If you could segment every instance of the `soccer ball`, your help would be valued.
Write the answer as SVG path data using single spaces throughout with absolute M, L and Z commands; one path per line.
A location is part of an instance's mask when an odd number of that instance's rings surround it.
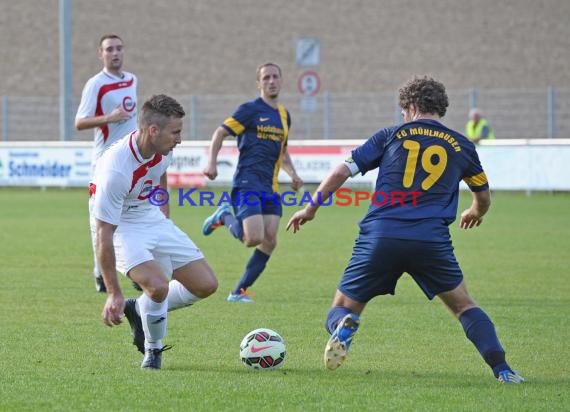
M 283 338 L 276 332 L 270 329 L 263 328 L 259 328 L 248 333 L 243 339 L 240 345 L 240 357 L 245 367 L 249 369 L 260 370 L 274 370 L 282 366 L 286 355 L 286 348 Z

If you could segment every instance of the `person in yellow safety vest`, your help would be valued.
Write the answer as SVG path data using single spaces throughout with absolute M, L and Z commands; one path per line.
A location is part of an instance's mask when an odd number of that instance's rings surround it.
M 494 133 L 491 127 L 486 119 L 482 117 L 482 114 L 480 110 L 476 108 L 472 108 L 469 113 L 469 120 L 466 125 L 466 135 L 473 143 L 478 144 L 480 140 L 485 139 L 495 139 Z

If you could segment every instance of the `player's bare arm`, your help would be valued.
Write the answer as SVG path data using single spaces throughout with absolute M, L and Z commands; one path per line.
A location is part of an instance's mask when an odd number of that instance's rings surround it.
M 168 191 L 168 183 L 167 174 L 166 172 L 161 176 L 160 181 L 160 188 L 165 190 Z M 171 203 L 167 202 L 165 204 L 160 206 L 160 209 L 163 214 L 168 218 L 170 218 L 170 204 Z
M 224 127 L 219 126 L 214 132 L 212 136 L 209 154 L 209 158 L 208 163 L 203 172 L 210 180 L 215 180 L 218 174 L 217 167 L 217 157 L 220 150 L 223 144 L 223 140 L 230 135 L 228 131 Z
M 119 283 L 116 271 L 116 262 L 114 249 L 113 236 L 117 226 L 97 219 L 96 221 L 97 231 L 97 238 L 96 251 L 100 266 L 107 290 L 107 300 L 103 309 L 102 316 L 103 322 L 108 326 L 118 325 L 122 323 L 125 301 Z
M 303 185 L 303 181 L 297 174 L 290 156 L 286 147 L 282 157 L 281 168 L 290 176 L 292 180 L 291 184 L 291 188 L 296 191 L 300 189 Z
M 333 193 L 340 188 L 351 175 L 350 169 L 343 163 L 332 170 L 329 174 L 321 183 L 312 196 L 312 204 L 307 205 L 305 208 L 297 212 L 292 216 L 287 225 L 286 230 L 293 226 L 293 234 L 300 230 L 300 226 L 313 219 L 321 203 L 326 203 L 330 193 Z
M 467 209 L 461 214 L 460 225 L 461 229 L 470 229 L 474 227 L 478 226 L 482 223 L 483 217 L 488 210 L 490 206 L 491 202 L 491 195 L 489 190 L 478 192 L 472 192 L 473 200 L 471 206 Z

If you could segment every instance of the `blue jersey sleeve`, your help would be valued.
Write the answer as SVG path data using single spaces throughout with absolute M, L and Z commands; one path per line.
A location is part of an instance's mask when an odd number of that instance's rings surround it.
M 476 150 L 474 144 L 469 147 L 470 151 L 469 156 L 470 162 L 463 176 L 463 180 L 468 186 L 471 191 L 476 192 L 483 191 L 489 189 L 489 185 L 487 177 L 483 169 L 481 164 Z
M 371 137 L 367 139 L 365 143 L 352 151 L 352 159 L 356 164 L 362 175 L 369 171 L 377 168 L 384 153 L 386 145 L 393 133 L 395 128 L 385 128 L 380 130 Z
M 237 136 L 243 133 L 248 127 L 255 115 L 255 110 L 252 109 L 253 105 L 249 102 L 243 104 L 239 106 L 232 116 L 228 118 L 223 122 L 222 126 L 233 136 Z

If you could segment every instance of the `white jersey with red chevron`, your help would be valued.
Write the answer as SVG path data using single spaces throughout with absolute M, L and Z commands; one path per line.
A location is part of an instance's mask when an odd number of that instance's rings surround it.
M 110 123 L 94 129 L 94 148 L 92 158 L 93 166 L 105 150 L 112 144 L 137 128 L 137 77 L 131 73 L 123 71 L 121 78 L 103 70 L 85 82 L 80 104 L 75 119 L 105 115 L 111 113 L 116 107 L 120 107 L 131 116 L 127 119 L 117 122 Z
M 160 177 L 166 172 L 172 157 L 172 152 L 165 156 L 157 153 L 149 159 L 143 159 L 139 151 L 136 140 L 136 131 L 121 140 L 106 151 L 99 160 L 90 190 L 94 199 L 92 214 L 95 218 L 114 225 L 119 225 L 120 222 L 152 223 L 166 218 L 159 208 L 149 201 L 149 195 L 160 186 Z

